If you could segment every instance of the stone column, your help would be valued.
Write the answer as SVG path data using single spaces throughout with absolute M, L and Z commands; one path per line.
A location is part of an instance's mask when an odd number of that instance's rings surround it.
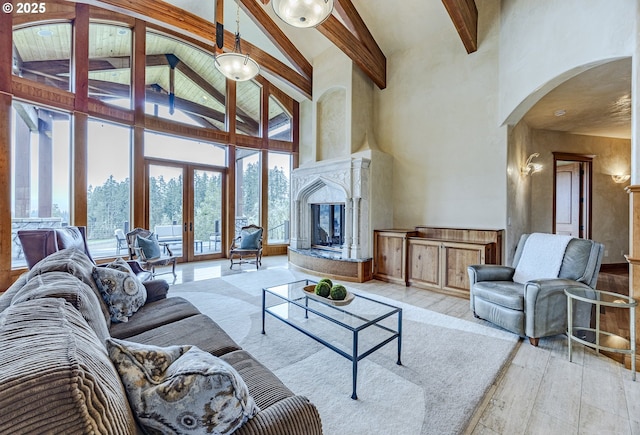
M 342 250 L 342 257 L 346 259 L 350 257 L 350 248 L 352 243 L 353 217 L 353 206 L 351 198 L 346 198 L 345 203 L 344 236 L 344 240 Z
M 360 258 L 360 251 L 361 251 L 359 234 L 360 228 L 360 197 L 355 197 L 357 198 L 353 198 L 353 236 L 353 241 L 351 247 L 351 258 L 355 259 Z

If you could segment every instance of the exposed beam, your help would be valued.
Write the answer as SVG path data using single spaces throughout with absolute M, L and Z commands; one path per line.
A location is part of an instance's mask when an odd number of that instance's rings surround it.
M 276 46 L 301 74 L 310 79 L 312 76 L 313 70 L 312 66 L 265 11 L 255 0 L 237 0 L 244 12 L 248 14 L 263 33 L 265 33 Z
M 459 35 L 466 49 L 469 54 L 477 51 L 478 47 L 477 35 L 478 17 L 478 12 L 474 0 L 442 0 L 443 3 L 450 16 Z
M 370 52 L 366 45 L 352 33 L 334 16 L 330 15 L 327 20 L 320 24 L 317 29 L 356 63 L 369 78 L 381 89 L 386 89 L 386 57 Z
M 336 10 L 346 23 L 349 23 L 352 31 L 364 44 L 368 51 L 374 55 L 378 60 L 386 66 L 386 57 L 370 32 L 351 0 L 336 0 L 335 7 Z

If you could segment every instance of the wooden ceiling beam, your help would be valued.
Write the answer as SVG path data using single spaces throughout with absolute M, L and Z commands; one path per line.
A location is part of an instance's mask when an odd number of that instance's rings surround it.
M 348 26 L 351 30 L 365 46 L 378 60 L 384 64 L 386 70 L 386 58 L 376 41 L 353 4 L 351 0 L 336 0 L 335 9 L 342 19 L 349 24 Z
M 255 0 L 237 0 L 242 9 L 254 22 L 263 33 L 269 37 L 269 38 L 283 54 L 304 77 L 311 79 L 313 72 L 312 66 L 265 11 Z
M 356 63 L 369 78 L 381 89 L 386 89 L 386 58 L 380 53 L 373 53 L 368 49 L 367 45 L 351 32 L 335 16 L 330 15 L 327 20 L 320 24 L 317 28 L 319 31 Z
M 477 32 L 478 24 L 478 12 L 474 0 L 441 0 L 450 16 L 468 54 L 475 52 L 478 48 Z

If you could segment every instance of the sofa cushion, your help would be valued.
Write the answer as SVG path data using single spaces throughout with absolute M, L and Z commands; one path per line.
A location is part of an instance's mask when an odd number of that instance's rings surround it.
M 4 311 L 7 308 L 11 305 L 13 298 L 18 291 L 26 284 L 27 280 L 27 273 L 24 273 L 18 277 L 18 278 L 9 288 L 0 295 L 0 312 Z
M 240 348 L 223 329 L 207 316 L 202 314 L 198 314 L 174 322 L 170 324 L 159 326 L 149 331 L 127 338 L 128 341 L 159 346 L 163 347 L 175 345 L 193 345 L 213 355 L 218 356 L 240 349 Z
M 171 297 L 154 302 L 146 304 L 139 309 L 134 315 L 130 317 L 128 322 L 122 323 L 112 323 L 110 330 L 111 336 L 115 338 L 125 338 L 145 332 L 177 321 L 181 319 L 200 314 L 197 308 L 185 299 L 178 297 Z
M 130 409 L 118 374 L 108 357 L 105 347 L 77 310 L 62 298 L 44 298 L 13 304 L 0 314 L 0 405 L 2 416 L 0 420 L 0 433 L 47 433 L 56 434 L 87 433 L 130 434 L 136 433 L 135 421 Z
M 93 276 L 102 297 L 109 309 L 112 322 L 127 322 L 132 315 L 139 310 L 139 308 L 145 304 L 147 296 L 146 289 L 142 283 L 136 276 L 131 273 L 111 268 L 101 267 L 94 267 L 93 272 Z
M 50 272 L 63 272 L 71 274 L 86 284 L 95 291 L 97 297 L 102 301 L 100 293 L 92 274 L 94 265 L 92 261 L 82 251 L 75 249 L 64 249 L 53 253 L 36 263 L 27 273 L 27 281 L 38 275 Z M 101 309 L 109 325 L 111 324 L 109 311 L 106 303 L 101 303 Z
M 87 285 L 73 276 L 63 272 L 50 272 L 44 274 L 35 276 L 30 280 L 18 291 L 13 299 L 14 304 L 30 300 L 44 298 L 63 298 L 77 309 L 103 343 L 109 336 L 108 325 L 101 309 L 101 303 L 93 290 Z
M 108 339 L 107 344 L 109 355 L 121 377 L 134 413 L 145 430 L 154 433 L 167 433 L 178 434 L 201 433 L 230 434 L 259 411 L 255 404 L 243 379 L 228 363 L 193 346 L 180 346 L 160 347 L 113 339 Z
M 473 285 L 473 291 L 474 297 L 482 298 L 484 300 L 513 310 L 524 311 L 524 285 L 511 281 L 481 281 Z
M 230 364 L 240 375 L 244 380 L 248 387 L 251 395 L 260 409 L 265 409 L 282 400 L 294 395 L 270 370 L 253 358 L 253 356 L 244 350 L 238 350 L 221 356 L 220 358 Z

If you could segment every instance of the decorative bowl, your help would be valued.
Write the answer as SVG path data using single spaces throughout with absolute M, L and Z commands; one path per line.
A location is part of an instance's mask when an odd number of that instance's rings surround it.
M 355 297 L 354 294 L 348 291 L 346 296 L 344 300 L 334 300 L 330 297 L 323 297 L 315 294 L 315 285 L 308 285 L 303 288 L 305 295 L 309 297 L 325 303 L 330 304 L 336 306 L 342 306 L 347 305 L 351 303 Z

